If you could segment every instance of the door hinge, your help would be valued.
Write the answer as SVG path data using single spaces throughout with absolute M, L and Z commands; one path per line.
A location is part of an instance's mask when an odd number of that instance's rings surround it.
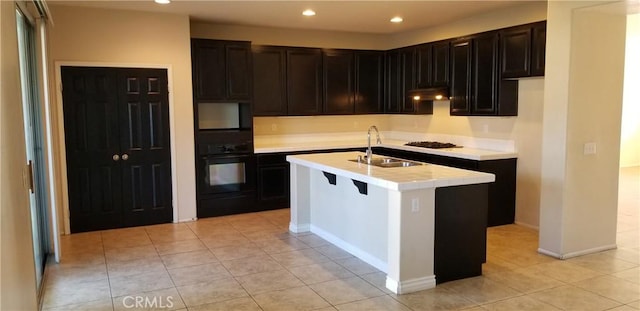
M 35 192 L 34 185 L 34 179 L 33 175 L 34 171 L 33 168 L 33 164 L 32 160 L 29 160 L 28 163 L 28 173 L 29 189 L 32 194 L 36 193 Z

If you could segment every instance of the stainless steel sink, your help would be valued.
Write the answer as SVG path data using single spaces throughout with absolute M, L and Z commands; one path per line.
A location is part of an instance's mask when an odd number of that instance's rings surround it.
M 412 166 L 423 165 L 423 163 L 411 161 L 408 160 L 389 157 L 377 157 L 372 158 L 370 162 L 366 162 L 368 161 L 359 157 L 358 159 L 350 159 L 349 161 L 387 168 L 398 167 L 408 167 Z

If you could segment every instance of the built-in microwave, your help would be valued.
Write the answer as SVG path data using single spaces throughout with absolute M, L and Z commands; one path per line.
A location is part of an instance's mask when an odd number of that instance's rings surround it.
M 198 130 L 237 130 L 250 129 L 252 120 L 250 103 L 204 103 L 202 102 L 197 105 L 197 121 Z

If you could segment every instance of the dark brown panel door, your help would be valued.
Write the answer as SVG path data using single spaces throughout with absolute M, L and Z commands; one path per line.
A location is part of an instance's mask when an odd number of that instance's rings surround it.
M 167 222 L 172 219 L 167 80 L 166 70 L 77 67 L 62 67 L 63 98 L 69 203 L 72 232 L 80 232 Z
M 119 227 L 122 220 L 121 189 L 121 171 L 119 162 L 114 160 L 114 156 L 120 157 L 119 148 L 120 148 L 115 77 L 115 72 L 102 68 L 84 68 L 62 67 L 65 142 L 66 148 L 67 173 L 71 231 L 78 232 Z
M 431 86 L 433 78 L 432 74 L 433 70 L 432 68 L 433 62 L 433 44 L 422 44 L 416 48 L 416 63 L 417 61 L 416 84 L 417 88 L 426 88 Z
M 227 88 L 227 99 L 245 99 L 247 100 L 251 98 L 251 49 L 249 43 L 230 43 L 225 45 L 226 58 Z
M 332 50 L 323 52 L 324 102 L 324 114 L 354 114 L 354 53 L 351 51 Z
M 385 102 L 385 113 L 396 113 L 400 112 L 400 105 L 402 100 L 401 91 L 401 74 L 402 72 L 400 64 L 400 55 L 399 50 L 393 50 L 386 53 L 386 73 Z
M 322 57 L 320 49 L 311 49 L 301 48 L 299 49 L 289 49 L 287 52 L 287 78 L 288 112 L 289 115 L 317 115 L 322 113 Z
M 451 115 L 466 115 L 470 114 L 471 64 L 471 47 L 472 43 L 471 39 L 462 39 L 452 43 L 452 48 L 451 67 L 452 65 L 450 112 Z
M 193 64 L 192 64 L 194 88 L 195 92 L 194 97 L 198 100 L 216 100 L 226 98 L 226 87 L 225 48 L 224 44 L 213 40 L 193 39 L 192 42 L 192 56 Z
M 400 50 L 400 58 L 402 73 L 402 85 L 400 97 L 401 98 L 402 110 L 403 113 L 411 112 L 415 112 L 414 101 L 407 96 L 408 91 L 415 88 L 415 82 L 416 78 L 415 73 L 415 58 L 415 48 L 405 48 Z
M 382 113 L 384 108 L 384 91 L 384 53 L 377 51 L 358 51 L 356 54 L 356 75 L 355 114 L 370 113 Z
M 119 101 L 120 149 L 121 150 L 123 223 L 124 227 L 170 222 L 172 218 L 171 189 L 171 170 L 169 140 L 169 128 L 167 78 L 165 70 L 155 69 L 121 69 L 117 77 Z
M 531 26 L 526 26 L 510 28 L 501 32 L 501 48 L 502 57 L 501 72 L 503 78 L 508 78 L 525 77 L 530 76 L 530 62 L 531 40 Z
M 287 107 L 286 96 L 287 92 L 286 85 L 286 51 L 284 48 L 272 47 L 253 47 L 252 53 L 253 55 L 253 96 L 254 116 L 282 116 L 287 115 Z
M 449 86 L 450 66 L 450 41 L 445 41 L 443 42 L 438 42 L 433 44 L 433 48 L 432 79 L 432 86 Z
M 532 46 L 531 69 L 531 76 L 544 76 L 545 68 L 546 39 L 546 22 L 540 22 L 542 23 L 535 24 L 532 30 Z
M 475 37 L 473 47 L 473 77 L 471 109 L 474 115 L 494 115 L 497 113 L 498 95 L 497 89 L 498 83 L 498 33 L 494 32 Z

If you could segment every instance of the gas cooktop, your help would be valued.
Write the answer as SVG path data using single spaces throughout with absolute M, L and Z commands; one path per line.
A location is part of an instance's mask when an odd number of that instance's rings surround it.
M 406 146 L 410 146 L 428 148 L 436 149 L 449 148 L 460 148 L 463 146 L 458 146 L 454 144 L 450 143 L 446 143 L 433 141 L 420 141 L 418 142 L 410 142 L 405 144 Z

